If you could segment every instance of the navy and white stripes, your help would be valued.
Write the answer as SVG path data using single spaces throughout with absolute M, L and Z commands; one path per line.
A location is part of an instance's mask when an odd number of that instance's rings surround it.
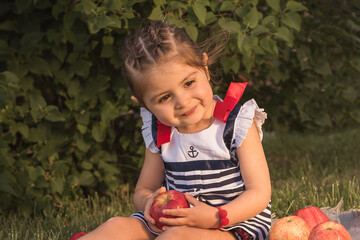
M 177 131 L 176 128 L 172 128 L 171 141 L 161 146 L 161 155 L 163 159 L 165 170 L 165 184 L 167 189 L 174 189 L 183 192 L 188 192 L 200 201 L 204 202 L 212 206 L 218 206 L 223 205 L 233 200 L 246 190 L 241 174 L 235 152 L 236 148 L 240 146 L 254 120 L 259 130 L 259 137 L 262 138 L 261 126 L 267 115 L 259 108 L 254 100 L 250 100 L 240 107 L 236 107 L 231 114 L 226 124 L 217 120 L 208 128 L 200 132 L 192 134 L 182 134 Z M 242 228 L 255 239 L 264 240 L 268 234 L 271 224 L 271 202 L 261 213 L 254 217 L 243 222 L 230 226 L 223 227 L 222 230 L 227 231 L 238 228 Z M 143 108 L 141 113 L 144 123 L 143 130 L 143 134 L 146 145 L 153 152 L 160 152 L 156 147 L 156 135 L 153 124 L 154 123 L 152 115 Z M 143 214 L 141 212 L 131 215 L 144 221 Z

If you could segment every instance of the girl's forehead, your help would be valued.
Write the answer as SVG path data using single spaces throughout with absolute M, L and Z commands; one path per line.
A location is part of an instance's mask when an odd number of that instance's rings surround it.
M 190 78 L 197 75 L 202 72 L 202 70 L 184 63 L 168 62 L 170 63 L 164 63 L 155 67 L 153 67 L 143 79 L 144 84 L 142 86 L 144 92 L 148 92 L 148 90 L 156 92 L 160 92 L 180 85 L 185 81 Z

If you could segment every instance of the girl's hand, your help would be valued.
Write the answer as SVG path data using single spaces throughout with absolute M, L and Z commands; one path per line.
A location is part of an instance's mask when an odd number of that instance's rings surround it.
M 163 210 L 163 214 L 170 215 L 177 218 L 162 218 L 158 219 L 164 224 L 169 225 L 162 228 L 164 231 L 168 228 L 174 226 L 186 226 L 202 228 L 210 229 L 211 228 L 218 228 L 220 221 L 217 208 L 208 205 L 195 199 L 195 198 L 188 193 L 184 193 L 187 200 L 193 207 L 188 208 L 172 209 L 167 209 Z
M 162 233 L 164 231 L 160 229 L 155 225 L 155 220 L 151 217 L 150 213 L 151 207 L 153 203 L 155 198 L 161 193 L 166 191 L 166 189 L 165 187 L 161 187 L 152 194 L 148 196 L 148 197 L 145 204 L 144 213 L 144 217 L 147 222 L 152 230 L 158 233 Z

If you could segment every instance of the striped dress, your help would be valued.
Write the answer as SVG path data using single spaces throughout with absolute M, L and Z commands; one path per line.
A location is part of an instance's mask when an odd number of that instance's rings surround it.
M 188 192 L 198 200 L 212 206 L 221 206 L 233 200 L 237 197 L 246 189 L 241 175 L 237 158 L 235 152 L 246 136 L 248 130 L 254 120 L 262 140 L 262 133 L 261 126 L 264 122 L 266 118 L 266 114 L 257 105 L 254 99 L 248 101 L 242 106 L 238 105 L 231 113 L 226 123 L 216 119 L 210 127 L 200 132 L 191 134 L 185 134 L 179 133 L 173 126 L 171 134 L 171 141 L 161 146 L 161 154 L 165 168 L 165 185 L 168 190 L 174 189 L 183 192 Z M 271 202 L 261 213 L 254 217 L 245 221 L 229 226 L 223 227 L 221 230 L 227 231 L 238 228 L 242 228 L 255 239 L 265 239 L 269 231 L 271 224 Z M 141 109 L 141 114 L 143 121 L 143 126 L 142 131 L 146 146 L 148 148 L 155 153 L 160 151 L 156 146 L 156 134 L 154 134 L 154 118 L 152 114 L 145 109 Z M 147 225 L 142 212 L 138 212 L 130 216 L 139 218 Z M 220 100 L 216 95 L 215 99 Z

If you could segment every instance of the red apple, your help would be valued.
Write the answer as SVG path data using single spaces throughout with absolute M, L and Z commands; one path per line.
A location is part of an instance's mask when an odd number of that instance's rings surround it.
M 309 225 L 310 231 L 311 231 L 313 227 L 314 227 L 318 224 L 326 221 L 330 221 L 330 220 L 318 207 L 314 206 L 308 206 L 310 207 L 303 208 L 298 210 L 293 213 L 293 215 L 303 218 L 308 225 Z
M 345 228 L 344 226 L 339 223 L 332 221 L 326 221 L 328 222 L 323 222 L 315 226 L 310 233 L 308 240 L 351 240 L 351 237 L 349 233 Z
M 270 233 L 270 240 L 308 240 L 308 238 L 310 231 L 308 226 L 306 222 L 301 218 L 297 216 L 289 216 L 278 219 L 272 227 Z
M 80 233 L 76 233 L 71 236 L 69 240 L 75 240 L 85 235 L 86 234 L 88 233 L 84 232 L 78 232 Z
M 156 224 L 155 225 L 160 229 L 165 225 L 161 223 L 160 224 L 159 220 L 161 217 L 168 218 L 175 218 L 172 216 L 166 215 L 161 212 L 165 209 L 167 209 L 188 208 L 189 206 L 184 194 L 178 191 L 174 190 L 170 190 L 159 194 L 155 199 L 152 205 L 150 213 L 151 217 L 155 220 Z

